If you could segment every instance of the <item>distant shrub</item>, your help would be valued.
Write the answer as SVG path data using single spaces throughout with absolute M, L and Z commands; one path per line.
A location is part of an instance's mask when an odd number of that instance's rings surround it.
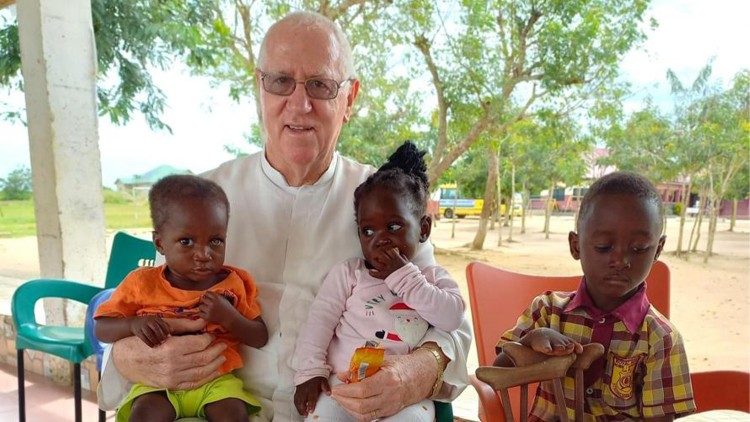
M 683 204 L 678 202 L 679 203 L 675 203 L 672 208 L 674 215 L 678 215 L 678 216 L 682 214 L 683 206 Z
M 108 188 L 104 188 L 103 192 L 104 198 L 104 203 L 111 204 L 123 204 L 132 202 L 132 198 L 127 194 L 122 192 L 118 192 Z

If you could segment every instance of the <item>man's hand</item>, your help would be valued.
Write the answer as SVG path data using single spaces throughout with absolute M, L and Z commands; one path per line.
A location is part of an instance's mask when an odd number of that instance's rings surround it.
M 172 336 L 159 346 L 150 348 L 138 338 L 130 337 L 117 341 L 113 346 L 112 354 L 114 363 L 118 371 L 128 380 L 150 386 L 173 389 L 193 389 L 219 376 L 218 369 L 225 360 L 222 353 L 227 346 L 223 343 L 211 344 L 215 338 L 207 333 L 199 335 Z
M 370 269 L 369 271 L 372 276 L 381 279 L 385 279 L 392 273 L 410 262 L 407 257 L 401 253 L 397 247 L 386 249 L 374 256 L 369 262 L 374 268 Z
M 327 380 L 325 377 L 314 377 L 296 387 L 294 397 L 294 403 L 299 414 L 303 416 L 307 416 L 313 412 L 314 412 L 316 404 L 321 392 L 325 392 L 326 394 L 330 394 L 331 390 Z
M 428 352 L 416 352 L 409 355 L 391 355 L 385 356 L 384 364 L 378 372 L 360 382 L 349 384 L 342 384 L 332 387 L 332 397 L 350 414 L 358 421 L 370 421 L 395 414 L 405 407 L 427 398 L 437 377 L 437 369 L 434 357 Z M 344 372 L 336 375 L 343 381 L 348 379 L 349 372 Z
M 196 334 L 201 333 L 207 324 L 205 320 L 201 318 L 192 319 L 184 318 L 165 318 L 164 321 L 169 325 L 170 331 L 173 335 Z
M 206 321 L 218 324 L 227 329 L 238 316 L 239 314 L 232 304 L 227 299 L 215 292 L 207 291 L 203 295 L 199 304 L 199 308 L 198 316 Z
M 535 329 L 528 332 L 524 337 L 520 339 L 520 343 L 538 352 L 554 356 L 566 355 L 574 352 L 580 354 L 583 350 L 582 345 L 570 338 L 552 329 L 544 327 Z
M 163 343 L 171 333 L 170 327 L 161 317 L 153 315 L 149 315 L 147 316 L 141 316 L 130 319 L 130 329 L 131 333 L 139 338 L 147 345 L 152 348 Z

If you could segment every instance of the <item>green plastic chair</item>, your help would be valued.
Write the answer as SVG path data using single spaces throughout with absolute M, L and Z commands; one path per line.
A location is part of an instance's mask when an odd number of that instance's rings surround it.
M 434 401 L 435 408 L 436 422 L 451 422 L 454 420 L 453 415 L 452 407 L 451 403 Z
M 102 288 L 69 280 L 49 279 L 37 279 L 26 282 L 14 292 L 11 305 L 13 322 L 16 328 L 16 342 L 18 370 L 19 421 L 25 422 L 24 360 L 23 355 L 24 349 L 37 350 L 54 355 L 74 363 L 75 421 L 80 422 L 82 418 L 80 372 L 80 363 L 93 353 L 92 342 L 83 327 L 76 327 L 41 325 L 36 322 L 34 308 L 37 301 L 43 298 L 64 298 L 87 304 Z M 151 264 L 155 256 L 155 248 L 151 241 L 138 238 L 119 231 L 114 237 L 108 265 L 104 288 L 116 287 L 129 272 L 140 266 Z M 100 421 L 104 413 L 100 411 Z

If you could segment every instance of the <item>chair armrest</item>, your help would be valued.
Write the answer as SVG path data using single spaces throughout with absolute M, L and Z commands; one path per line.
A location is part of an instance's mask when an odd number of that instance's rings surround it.
M 35 304 L 39 299 L 46 298 L 61 298 L 73 300 L 84 304 L 88 304 L 92 297 L 103 289 L 94 286 L 73 281 L 56 279 L 36 279 L 26 282 L 17 288 L 13 295 L 11 303 L 13 321 L 17 328 L 23 324 L 36 323 L 34 311 Z
M 501 420 L 504 415 L 502 405 L 499 397 L 494 389 L 489 385 L 478 379 L 473 373 L 469 375 L 471 385 L 475 388 L 479 397 L 480 405 L 480 420 L 485 421 L 494 421 Z

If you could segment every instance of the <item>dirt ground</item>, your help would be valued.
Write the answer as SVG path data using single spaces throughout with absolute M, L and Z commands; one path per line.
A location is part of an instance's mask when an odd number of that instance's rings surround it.
M 701 371 L 717 369 L 733 369 L 750 370 L 750 221 L 739 221 L 734 232 L 728 232 L 729 221 L 720 220 L 714 250 L 716 254 L 703 264 L 703 255 L 692 255 L 687 259 L 678 258 L 672 253 L 676 248 L 678 220 L 670 217 L 667 224 L 667 242 L 662 259 L 669 265 L 671 272 L 671 319 L 683 334 L 691 371 Z M 515 222 L 513 242 L 507 242 L 509 227 L 503 227 L 503 246 L 497 247 L 498 230 L 489 231 L 482 251 L 470 251 L 468 247 L 477 229 L 478 219 L 458 219 L 455 225 L 455 238 L 452 238 L 453 225 L 450 220 L 441 220 L 433 230 L 432 240 L 436 247 L 438 261 L 452 273 L 459 283 L 468 302 L 465 277 L 465 267 L 471 260 L 478 260 L 519 272 L 563 275 L 580 274 L 580 264 L 571 258 L 568 251 L 567 234 L 573 227 L 573 216 L 556 216 L 552 218 L 550 239 L 545 239 L 542 230 L 544 216 L 536 215 L 527 218 L 525 235 L 520 233 L 520 219 Z M 0 311 L 9 312 L 8 301 L 16 285 L 23 280 L 38 276 L 38 264 L 36 238 L 0 239 Z M 455 414 L 467 418 L 476 418 L 476 396 L 470 386 L 454 405 Z M 476 352 L 472 350 L 469 361 L 469 371 L 473 372 L 477 365 Z M 699 249 L 704 249 L 707 237 L 705 225 L 699 241 Z M 688 220 L 686 237 L 693 223 Z

